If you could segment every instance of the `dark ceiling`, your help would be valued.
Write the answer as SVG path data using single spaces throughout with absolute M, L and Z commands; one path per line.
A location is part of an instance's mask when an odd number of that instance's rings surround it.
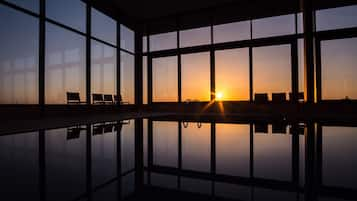
M 125 23 L 132 28 L 137 29 L 141 29 L 148 24 L 150 24 L 152 33 L 171 31 L 175 26 L 178 17 L 179 17 L 182 28 L 190 28 L 207 25 L 212 18 L 217 23 L 222 23 L 241 20 L 292 13 L 300 10 L 300 0 L 82 0 L 85 1 L 90 1 L 92 5 L 115 18 Z M 312 0 L 317 8 L 333 7 L 338 5 L 355 4 L 357 0 Z

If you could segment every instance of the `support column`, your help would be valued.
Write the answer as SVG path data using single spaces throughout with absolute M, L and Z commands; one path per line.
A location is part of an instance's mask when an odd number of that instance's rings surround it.
M 143 36 L 141 32 L 136 31 L 135 34 L 135 102 L 136 106 L 141 106 L 143 103 L 143 62 L 142 58 L 143 46 L 143 42 L 142 38 Z
M 308 103 L 314 103 L 315 97 L 315 53 L 314 40 L 315 20 L 315 16 L 313 6 L 313 0 L 299 0 L 303 11 L 303 16 L 304 38 L 304 57 L 305 59 L 304 63 L 305 81 L 305 101 Z
M 91 37 L 91 7 L 89 3 L 87 3 L 86 8 L 86 101 L 89 106 L 91 103 Z
M 45 25 L 46 25 L 45 16 L 45 10 L 46 6 L 45 4 L 45 0 L 40 0 L 40 8 L 39 27 L 39 95 L 39 104 L 41 108 L 41 112 L 42 111 L 44 110 L 45 100 L 45 34 L 46 30 Z

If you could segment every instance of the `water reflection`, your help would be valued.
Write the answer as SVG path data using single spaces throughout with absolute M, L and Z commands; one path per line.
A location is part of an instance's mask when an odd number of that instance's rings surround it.
M 54 129 L 0 136 L 0 175 L 1 195 L 11 196 L 11 200 L 96 200 L 122 200 L 163 199 L 167 196 L 179 199 L 207 198 L 241 200 L 356 200 L 357 180 L 355 172 L 357 161 L 353 154 L 357 151 L 354 145 L 357 141 L 356 128 L 352 125 L 340 125 L 315 123 L 279 122 L 245 122 L 225 121 L 213 122 L 207 121 L 199 122 L 195 121 L 171 120 L 154 118 L 123 121 L 105 122 Z

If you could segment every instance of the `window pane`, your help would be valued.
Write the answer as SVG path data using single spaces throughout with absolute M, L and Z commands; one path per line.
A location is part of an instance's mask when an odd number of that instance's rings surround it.
M 86 94 L 86 76 L 85 53 L 85 38 L 73 32 L 66 30 L 54 25 L 47 23 L 46 26 L 46 47 L 45 86 L 45 92 L 46 96 L 45 99 L 47 104 L 66 104 L 66 92 L 76 92 L 80 93 L 81 101 L 85 101 Z
M 216 148 L 217 146 L 216 155 L 216 168 L 217 173 L 232 176 L 236 176 L 249 177 L 250 151 L 250 125 L 228 124 L 216 124 Z
M 255 125 L 253 148 L 254 158 L 254 178 L 261 178 L 278 180 L 291 181 L 291 169 L 292 165 L 291 161 L 292 153 L 291 154 L 292 148 L 292 139 L 291 135 L 287 133 L 287 127 L 283 125 L 282 126 L 282 131 L 277 132 L 275 131 L 273 132 L 275 125 L 269 125 L 267 133 L 257 131 L 257 125 Z M 280 127 L 281 125 L 277 125 Z
M 134 43 L 135 39 L 135 36 L 134 31 L 133 31 L 125 26 L 124 25 L 120 25 L 120 34 L 121 42 L 120 44 L 121 48 L 129 51 L 134 53 L 135 49 Z
M 284 35 L 295 34 L 295 17 L 292 13 L 291 15 L 278 16 L 272 17 L 253 20 L 252 24 L 253 34 L 253 38 L 260 38 L 278 36 Z
M 253 48 L 253 93 L 267 93 L 271 101 L 271 93 L 284 93 L 288 96 L 291 91 L 291 52 L 290 45 L 281 45 L 279 46 L 274 46 Z
M 322 99 L 357 99 L 357 88 L 355 87 L 357 83 L 356 77 L 357 71 L 356 66 L 357 60 L 356 56 L 357 52 L 357 38 L 352 38 L 348 39 L 344 39 L 327 41 L 321 41 L 321 56 L 322 88 Z
M 244 21 L 242 22 L 238 22 L 225 24 L 217 25 L 214 26 L 214 43 L 220 43 L 234 41 L 245 40 L 249 40 L 251 36 L 250 31 L 250 21 Z
M 65 25 L 72 27 L 82 32 L 85 32 L 86 26 L 86 4 L 79 0 L 60 0 L 62 1 L 54 0 L 47 0 L 46 3 L 46 16 Z
M 144 36 L 143 39 L 142 43 L 143 41 L 143 53 L 146 53 L 148 48 L 147 45 L 147 36 Z
M 92 23 L 91 32 L 92 30 L 92 35 L 97 38 L 112 44 L 116 46 L 117 40 L 116 33 L 117 35 L 116 21 L 111 18 L 108 16 L 93 8 L 91 10 Z
M 143 104 L 148 104 L 148 73 L 147 75 L 148 71 L 147 60 L 147 56 L 143 56 Z
M 156 165 L 174 167 L 178 167 L 178 123 L 176 122 L 153 122 L 153 163 Z
M 186 47 L 202 45 L 211 43 L 211 36 L 210 27 L 202 27 L 204 28 L 199 28 L 187 30 L 184 30 L 179 32 L 180 36 L 180 47 Z
M 216 62 L 215 69 L 216 73 L 215 77 L 216 81 L 216 99 L 221 100 L 249 100 L 249 51 L 248 47 L 243 49 L 237 49 L 217 51 L 215 57 Z
M 299 85 L 299 92 L 304 92 L 305 83 L 305 79 L 304 62 L 305 59 L 304 54 L 304 40 L 302 39 L 298 39 L 298 67 Z
M 188 123 L 187 122 L 187 126 L 182 126 L 182 168 L 187 170 L 206 171 L 206 172 L 210 171 L 210 167 L 211 141 L 211 127 L 209 123 L 201 123 L 192 122 Z
M 152 61 L 152 67 L 153 97 L 153 102 L 178 102 L 178 67 L 177 69 L 178 61 L 177 56 L 170 57 L 154 58 Z
M 299 34 L 304 32 L 303 21 L 303 15 L 302 13 L 298 13 L 297 16 L 297 33 Z
M 112 95 L 116 95 L 116 66 L 117 68 L 116 61 L 116 49 L 101 43 L 92 40 L 91 61 L 91 93 L 103 94 Z
M 350 6 L 335 8 L 330 9 L 318 10 L 316 13 L 316 27 L 317 31 L 346 28 L 352 27 L 356 27 L 357 25 L 357 5 L 352 5 L 354 6 Z
M 0 5 L 0 31 L 0 43 L 2 47 L 0 51 L 0 104 L 38 104 L 38 38 L 39 37 L 38 30 L 38 19 L 14 10 Z
M 6 1 L 14 4 L 20 7 L 31 10 L 32 11 L 38 13 L 39 11 L 39 0 L 4 0 Z
M 120 91 L 121 91 L 122 100 L 125 102 L 129 102 L 130 104 L 134 104 L 135 100 L 135 94 L 134 71 L 134 56 L 125 52 L 122 51 L 121 54 L 121 74 L 120 72 L 121 78 L 121 82 L 120 87 L 121 87 Z
M 169 33 L 165 33 L 161 34 L 153 35 L 150 36 L 150 51 L 156 51 L 161 50 L 172 49 L 177 48 L 177 32 L 171 32 Z
M 182 78 L 181 82 L 182 84 L 182 101 L 209 101 L 211 92 L 210 91 L 210 56 L 207 52 L 205 53 L 198 53 L 194 54 L 182 55 L 182 70 L 181 68 Z

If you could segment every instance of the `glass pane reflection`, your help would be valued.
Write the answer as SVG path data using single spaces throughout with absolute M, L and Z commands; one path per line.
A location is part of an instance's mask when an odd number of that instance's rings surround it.
M 182 101 L 209 101 L 210 99 L 210 57 L 209 53 L 205 52 L 206 53 L 198 53 L 192 54 L 182 55 L 182 67 L 181 71 L 182 75 L 181 81 L 182 85 Z
M 45 100 L 46 104 L 66 104 L 66 92 L 76 92 L 80 93 L 81 101 L 85 101 L 86 94 L 86 78 L 85 49 L 85 37 L 52 24 L 46 22 L 46 47 L 45 86 L 45 93 L 46 95 Z
M 116 88 L 117 76 L 116 78 L 117 66 L 116 49 L 101 43 L 92 40 L 91 61 L 91 93 L 100 94 L 116 95 Z
M 39 34 L 39 20 L 36 18 L 4 6 L 0 5 L 0 43 L 2 47 L 0 51 L 0 104 L 38 104 L 38 64 L 39 44 L 38 40 Z
M 153 87 L 152 94 L 153 102 L 177 102 L 178 100 L 178 59 L 176 55 L 171 57 L 167 57 L 155 58 L 152 61 L 152 83 Z

